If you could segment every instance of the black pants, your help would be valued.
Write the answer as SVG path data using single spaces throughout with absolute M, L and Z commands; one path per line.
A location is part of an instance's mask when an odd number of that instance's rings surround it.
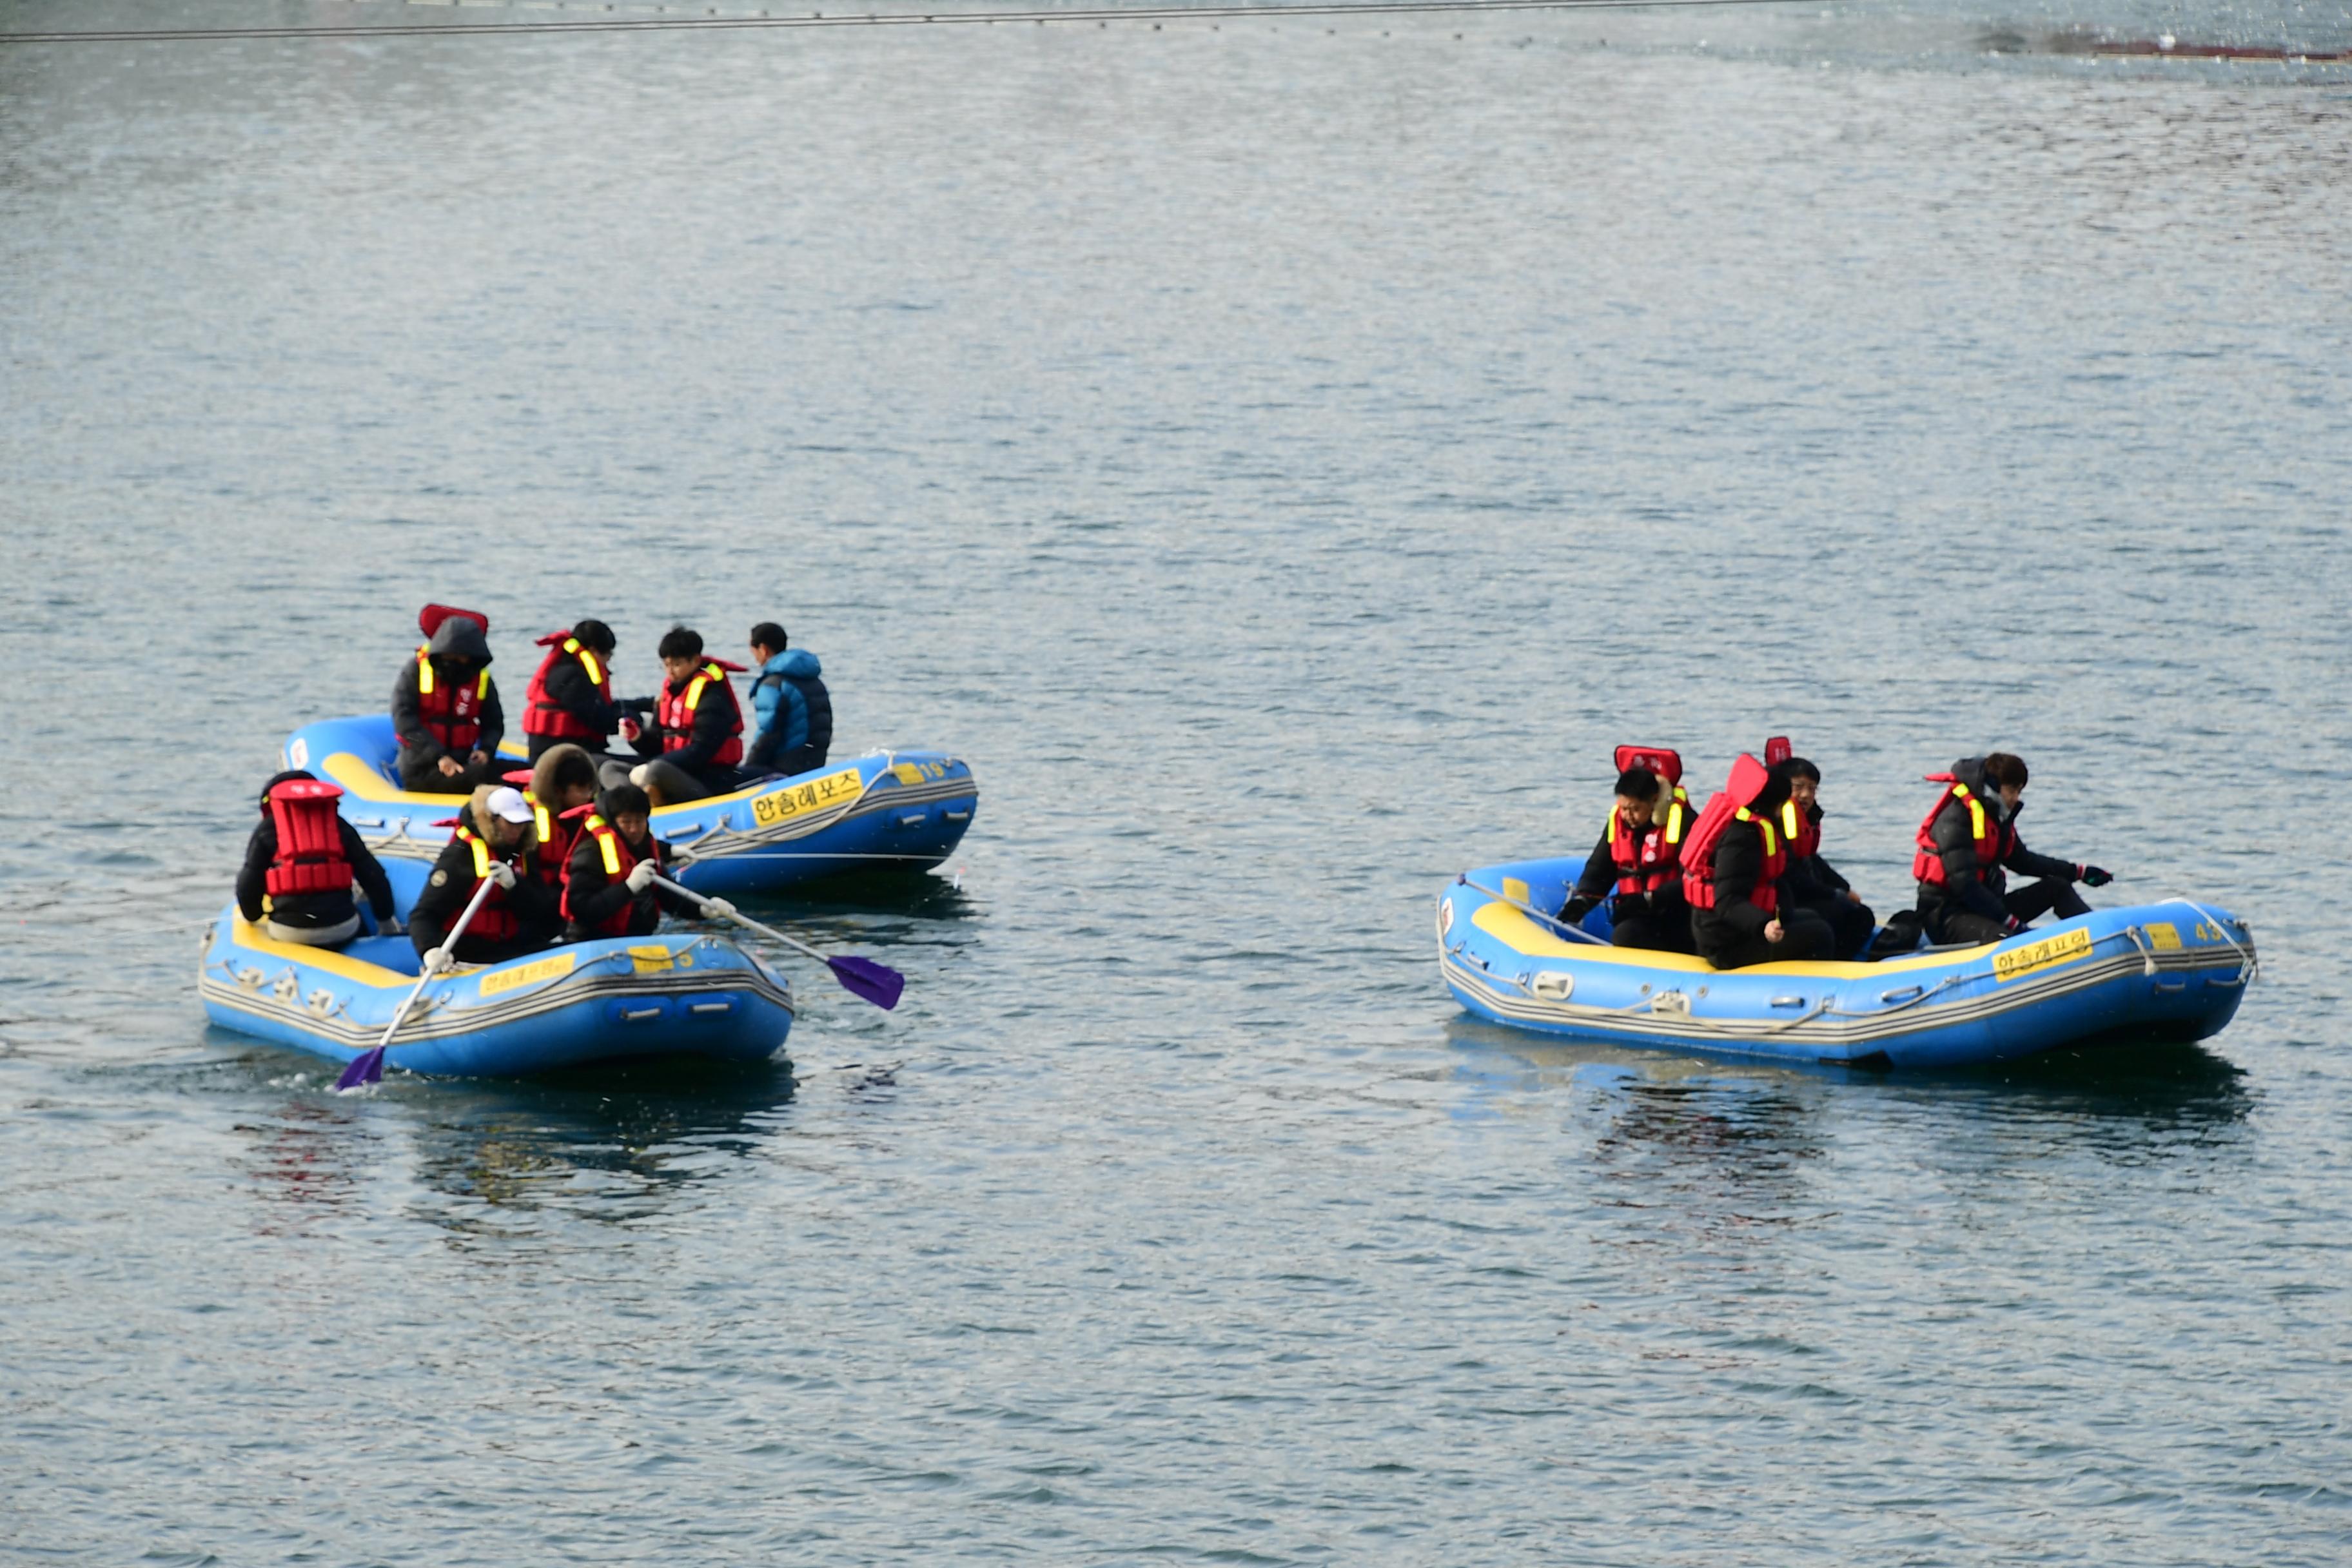
M 1696 950 L 1693 936 L 1688 905 L 1676 897 L 1654 908 L 1639 897 L 1612 901 L 1611 943 L 1622 948 L 1695 953 Z
M 2087 913 L 2090 908 L 2070 883 L 2053 879 L 2043 879 L 2003 894 L 2001 901 L 2009 914 L 2022 923 L 2050 912 L 2063 920 Z M 1931 942 L 1940 943 L 1996 942 L 2004 934 L 1999 923 L 1963 907 L 1955 900 L 1945 900 L 1933 908 L 1922 907 Z
M 1776 944 L 1766 941 L 1760 934 L 1748 938 L 1736 938 L 1727 944 L 1710 952 L 1708 943 L 1701 942 L 1698 952 L 1717 969 L 1735 969 L 1762 963 L 1826 958 L 1832 956 L 1834 936 L 1828 921 L 1804 909 L 1785 909 L 1778 916 L 1784 929 L 1783 940 Z
M 1823 900 L 1808 899 L 1798 905 L 1800 910 L 1821 918 L 1833 932 L 1830 956 L 1842 960 L 1857 958 L 1871 940 L 1876 924 L 1874 914 L 1867 906 L 1849 900 L 1839 895 Z
M 436 762 L 421 762 L 404 751 L 397 760 L 402 789 L 414 793 L 468 795 L 480 784 L 503 783 L 503 774 L 515 764 L 494 755 L 479 766 L 470 763 L 466 756 L 455 756 L 464 770 L 456 777 L 442 774 Z

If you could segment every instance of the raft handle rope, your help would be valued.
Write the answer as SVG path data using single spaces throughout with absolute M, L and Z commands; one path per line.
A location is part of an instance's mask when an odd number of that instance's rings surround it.
M 2240 956 L 2242 963 L 2239 975 L 2233 984 L 2244 984 L 2259 975 L 2259 963 L 2255 954 L 2229 935 L 2224 916 L 2188 898 L 2177 896 L 2162 900 L 2167 903 L 2178 903 L 2192 909 Z M 2247 930 L 2242 921 L 2239 923 L 2241 930 Z

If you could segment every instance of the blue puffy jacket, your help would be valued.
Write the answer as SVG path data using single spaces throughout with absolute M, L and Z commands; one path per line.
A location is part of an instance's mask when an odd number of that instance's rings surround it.
M 804 649 L 788 649 L 771 658 L 755 675 L 751 688 L 759 731 L 743 763 L 746 773 L 798 774 L 824 765 L 833 732 L 832 707 L 817 658 Z

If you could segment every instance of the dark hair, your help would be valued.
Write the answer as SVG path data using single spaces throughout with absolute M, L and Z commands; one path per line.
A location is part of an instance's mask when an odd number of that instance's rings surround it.
M 267 816 L 270 810 L 269 795 L 279 784 L 296 780 L 315 780 L 315 774 L 304 769 L 292 769 L 279 772 L 264 784 L 260 795 L 260 810 Z
M 1616 784 L 1615 794 L 1621 796 L 1636 799 L 1654 799 L 1658 793 L 1659 776 L 1649 768 L 1634 767 L 1621 772 Z
M 784 628 L 772 621 L 764 621 L 754 626 L 750 631 L 750 643 L 780 652 L 789 647 Z
M 563 746 L 550 749 L 553 761 L 547 770 L 550 775 L 546 782 L 550 789 L 559 793 L 576 785 L 584 785 L 593 790 L 599 782 L 596 764 L 584 750 L 576 746 Z
M 1776 811 L 1790 799 L 1789 774 L 1783 771 L 1786 763 L 1773 766 L 1768 773 L 1766 781 L 1754 799 L 1748 804 L 1748 809 L 1754 815 L 1767 815 Z
M 704 649 L 703 640 L 698 633 L 681 626 L 675 626 L 661 637 L 657 648 L 657 656 L 661 658 L 698 658 Z
M 617 645 L 614 635 L 606 624 L 593 617 L 580 620 L 572 629 L 571 637 L 599 654 L 610 655 Z
M 1818 767 L 1808 760 L 1801 757 L 1790 757 L 1778 765 L 1786 770 L 1787 776 L 1792 781 L 1799 778 L 1807 779 L 1818 784 L 1822 776 Z
M 2010 753 L 1993 752 L 1983 757 L 1984 776 L 1997 787 L 2004 786 L 2022 788 L 2028 784 L 2029 774 L 2027 765 L 2021 758 Z
M 648 794 L 635 784 L 623 783 L 605 789 L 597 797 L 597 811 L 608 823 L 624 815 L 649 816 L 652 809 Z

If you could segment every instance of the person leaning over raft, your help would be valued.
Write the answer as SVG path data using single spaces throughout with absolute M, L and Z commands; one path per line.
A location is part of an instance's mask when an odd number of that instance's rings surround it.
M 469 798 L 451 839 L 439 855 L 410 916 L 410 936 L 428 973 L 446 968 L 451 959 L 472 963 L 496 963 L 550 946 L 561 931 L 557 892 L 535 874 L 533 814 L 519 791 L 508 786 L 482 786 Z M 444 938 L 485 879 L 495 886 L 451 953 L 445 948 Z
M 759 728 L 743 765 L 746 775 L 794 775 L 824 766 L 833 733 L 832 707 L 817 658 L 805 649 L 789 649 L 785 630 L 775 622 L 763 622 L 751 628 L 749 646 L 756 673 L 751 690 Z
M 1860 953 L 1871 940 L 1876 923 L 1874 914 L 1860 899 L 1845 878 L 1819 853 L 1824 813 L 1817 803 L 1821 773 L 1816 765 L 1802 758 L 1790 757 L 1772 765 L 1787 778 L 1790 797 L 1780 809 L 1787 863 L 1780 886 L 1787 901 L 1821 918 L 1832 931 L 1832 956 L 1851 959 Z
M 2069 863 L 2028 850 L 2016 832 L 2015 818 L 2029 775 L 2026 763 L 2013 754 L 1997 752 L 1957 762 L 1948 773 L 1927 777 L 1947 786 L 1917 830 L 1914 871 L 1918 883 L 1917 906 L 1931 942 L 1990 942 L 2016 931 L 2045 911 L 2067 920 L 2090 911 L 2072 884 L 2078 881 L 2096 889 L 2113 879 L 2108 872 L 2095 866 Z M 2013 892 L 2006 890 L 2006 872 L 2011 870 L 2040 879 Z
M 1694 952 L 1690 911 L 1683 895 L 1680 855 L 1690 813 L 1686 800 L 1670 782 L 1645 766 L 1622 770 L 1616 783 L 1614 805 L 1560 915 L 1562 921 L 1576 925 L 1606 897 L 1611 910 L 1611 942 L 1619 947 Z
M 446 614 L 397 678 L 392 699 L 392 718 L 399 740 L 398 768 L 402 788 L 415 792 L 457 794 L 468 792 L 495 777 L 500 767 L 495 756 L 505 725 L 500 700 L 488 668 L 492 659 L 483 622 L 464 614 Z
M 351 824 L 340 817 L 336 803 L 342 792 L 302 769 L 275 774 L 265 785 L 260 797 L 261 821 L 250 837 L 235 890 L 241 915 L 274 940 L 310 946 L 338 946 L 359 934 L 362 925 L 352 893 L 354 881 L 366 894 L 382 934 L 397 934 L 401 930 L 388 878 Z
M 657 650 L 667 679 L 659 697 L 628 705 L 654 710 L 654 721 L 633 742 L 639 755 L 652 759 L 633 768 L 608 762 L 600 772 L 606 788 L 626 781 L 646 790 L 656 805 L 690 801 L 732 790 L 740 784 L 736 766 L 743 757 L 741 710 L 727 673 L 743 668 L 703 656 L 703 641 L 698 633 L 676 626 L 661 638 Z
M 611 696 L 610 660 L 617 641 L 606 623 L 593 618 L 581 620 L 568 632 L 552 633 L 538 640 L 549 649 L 528 687 L 522 728 L 527 738 L 529 758 L 534 764 L 548 749 L 567 742 L 602 752 L 619 728 L 621 715 Z
M 1785 851 L 1777 823 L 1780 808 L 1790 796 L 1787 777 L 1773 773 L 1745 752 L 1735 763 L 1726 790 L 1712 797 L 1685 845 L 1682 860 L 1685 898 L 1692 908 L 1693 932 L 1697 953 L 1717 970 L 1829 956 L 1833 940 L 1831 929 L 1818 915 L 1782 903 L 1778 884 L 1785 868 Z
M 663 910 L 684 917 L 698 913 L 698 905 L 652 883 L 653 876 L 667 869 L 667 847 L 652 837 L 650 828 L 651 802 L 643 788 L 624 783 L 603 791 L 593 812 L 580 814 L 581 827 L 566 865 L 562 905 L 568 940 L 651 934 L 657 927 Z
M 508 773 L 506 781 L 522 790 L 525 804 L 530 807 L 535 845 L 532 858 L 535 873 L 560 897 L 566 863 L 587 808 L 593 805 L 598 792 L 597 764 L 587 752 L 576 745 L 562 742 L 542 752 L 530 773 Z

